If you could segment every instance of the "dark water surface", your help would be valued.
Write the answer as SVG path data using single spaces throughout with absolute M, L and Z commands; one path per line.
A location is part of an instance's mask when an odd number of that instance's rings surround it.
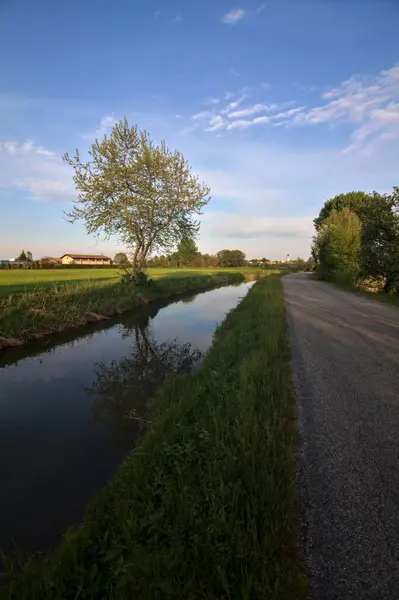
M 118 466 L 137 442 L 145 427 L 148 401 L 157 389 L 175 372 L 188 372 L 197 366 L 202 354 L 210 347 L 217 322 L 245 295 L 251 283 L 217 289 L 186 297 L 168 304 L 152 304 L 139 310 L 84 330 L 55 336 L 40 343 L 5 352 L 0 355 L 0 549 L 10 553 L 14 544 L 22 551 L 44 551 L 56 545 L 64 531 L 70 526 L 81 521 L 86 505 L 115 472 Z

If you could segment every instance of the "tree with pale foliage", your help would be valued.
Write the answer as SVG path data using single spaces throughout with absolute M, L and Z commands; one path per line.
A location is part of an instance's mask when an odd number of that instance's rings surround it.
M 114 257 L 113 262 L 117 264 L 126 264 L 129 262 L 126 253 L 122 252 L 117 252 Z
M 314 239 L 314 248 L 317 259 L 317 267 L 318 273 L 323 279 L 351 284 L 355 282 L 359 274 L 359 256 L 361 244 L 361 221 L 357 215 L 347 207 L 340 211 L 333 209 Z
M 71 222 L 83 220 L 88 234 L 103 235 L 107 238 L 114 237 L 131 252 L 131 261 L 134 274 L 137 278 L 145 266 L 147 255 L 157 250 L 169 251 L 184 237 L 195 238 L 200 225 L 195 217 L 209 201 L 210 188 L 199 181 L 180 152 L 170 150 L 164 141 L 156 146 L 146 131 L 139 131 L 136 126 L 129 127 L 126 118 L 114 126 L 113 130 L 100 141 L 96 139 L 92 146 L 88 161 L 82 161 L 78 150 L 73 158 L 66 153 L 63 158 L 74 170 L 74 181 L 77 192 L 73 210 L 67 214 Z

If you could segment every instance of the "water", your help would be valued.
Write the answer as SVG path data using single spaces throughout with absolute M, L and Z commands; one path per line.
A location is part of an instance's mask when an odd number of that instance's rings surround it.
M 151 304 L 137 311 L 80 331 L 51 337 L 40 343 L 9 351 L 0 356 L 0 548 L 10 553 L 15 545 L 21 551 L 45 551 L 57 545 L 63 532 L 72 525 L 80 522 L 86 505 L 100 488 L 104 486 L 145 430 L 148 402 L 156 389 L 166 381 L 172 372 L 187 372 L 197 367 L 201 356 L 210 347 L 216 325 L 223 317 L 245 294 L 251 283 L 221 288 L 186 297 L 168 304 Z

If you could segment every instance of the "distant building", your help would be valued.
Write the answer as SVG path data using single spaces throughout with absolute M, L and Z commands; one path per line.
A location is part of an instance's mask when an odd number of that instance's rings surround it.
M 25 250 L 25 254 L 28 260 L 28 261 L 32 261 L 33 260 L 33 256 L 31 251 Z
M 287 254 L 285 262 L 287 263 L 291 262 L 290 255 L 291 254 Z
M 60 257 L 62 264 L 67 264 L 90 265 L 107 265 L 111 264 L 111 259 L 103 254 L 99 255 L 94 255 L 74 254 L 68 253 Z

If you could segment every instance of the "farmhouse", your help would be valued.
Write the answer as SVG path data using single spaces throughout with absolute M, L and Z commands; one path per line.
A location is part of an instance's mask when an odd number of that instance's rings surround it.
M 68 264 L 91 265 L 111 265 L 111 259 L 103 254 L 99 255 L 94 255 L 74 254 L 68 253 L 60 257 L 62 264 Z

